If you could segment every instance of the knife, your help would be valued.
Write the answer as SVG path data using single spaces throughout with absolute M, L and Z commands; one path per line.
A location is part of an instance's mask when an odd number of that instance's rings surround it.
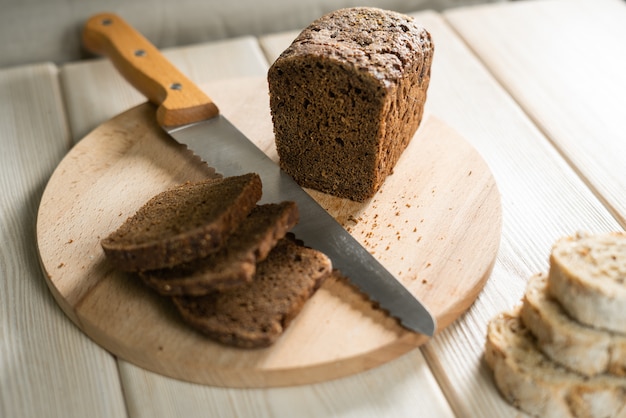
M 295 201 L 299 209 L 301 221 L 291 231 L 308 246 L 323 252 L 332 260 L 333 266 L 391 315 L 399 320 L 404 327 L 422 334 L 433 336 L 436 329 L 436 320 L 420 301 L 416 298 L 363 247 L 325 210 L 271 159 L 219 113 L 219 109 L 207 95 L 176 68 L 143 36 L 116 14 L 104 13 L 93 16 L 86 22 L 83 32 L 83 44 L 89 51 L 107 56 L 122 75 L 151 102 L 157 106 L 156 117 L 158 124 L 178 142 L 184 144 L 210 166 L 226 177 L 251 172 L 259 173 L 263 185 L 263 202 Z

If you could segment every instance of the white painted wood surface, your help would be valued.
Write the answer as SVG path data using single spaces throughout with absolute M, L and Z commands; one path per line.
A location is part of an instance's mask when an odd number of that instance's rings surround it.
M 0 417 L 103 417 L 124 416 L 126 412 L 115 359 L 92 342 L 62 314 L 47 287 L 39 266 L 35 235 L 35 219 L 42 191 L 54 168 L 69 149 L 70 139 L 63 111 L 63 101 L 57 78 L 57 68 L 50 63 L 0 70 L 0 77 L 0 221 Z
M 51 417 L 115 416 L 129 417 L 214 416 L 263 417 L 414 417 L 515 417 L 523 415 L 500 399 L 482 359 L 486 323 L 492 316 L 518 303 L 529 275 L 547 268 L 549 248 L 555 239 L 578 230 L 606 231 L 624 228 L 611 214 L 624 215 L 623 127 L 624 73 L 621 61 L 615 61 L 624 38 L 624 2 L 616 0 L 537 0 L 459 10 L 441 15 L 426 12 L 415 15 L 434 35 L 436 50 L 427 110 L 460 132 L 482 155 L 494 174 L 502 196 L 504 222 L 500 252 L 490 280 L 470 311 L 426 346 L 378 368 L 351 377 L 313 385 L 287 388 L 238 390 L 195 385 L 169 379 L 116 360 L 82 335 L 55 305 L 39 269 L 33 227 L 39 199 L 47 178 L 70 145 L 70 128 L 75 141 L 103 121 L 143 100 L 103 60 L 65 66 L 60 74 L 63 90 L 59 92 L 53 65 L 0 70 L 0 96 L 15 100 L 1 100 L 0 235 L 0 417 Z M 176 58 L 177 49 L 167 53 L 194 81 L 263 74 L 267 67 L 263 52 L 270 58 L 287 46 L 295 34 L 261 39 L 262 51 L 252 39 L 237 40 L 226 48 L 215 44 L 197 46 Z M 587 63 L 567 74 L 576 50 L 596 57 L 594 71 L 584 73 Z M 578 43 L 560 43 L 557 48 L 546 40 L 557 39 L 578 26 L 590 37 L 573 37 Z M 547 32 L 542 36 L 523 30 L 520 18 Z M 533 42 L 533 53 L 544 58 L 538 66 L 525 47 L 526 38 Z M 579 83 L 581 75 L 598 74 L 590 84 Z M 213 47 L 222 51 L 217 60 L 209 52 Z
M 445 16 L 504 87 L 560 152 L 574 167 L 619 220 L 622 226 L 626 227 L 626 123 L 624 114 L 626 107 L 626 4 L 620 0 L 551 0 L 530 2 L 514 2 L 504 7 L 477 7 L 449 11 Z
M 482 294 L 467 315 L 424 347 L 423 351 L 457 416 L 517 417 L 519 412 L 505 404 L 494 388 L 490 373 L 482 359 L 487 321 L 500 311 L 509 309 L 519 301 L 529 275 L 547 269 L 550 246 L 559 236 L 571 234 L 578 230 L 603 231 L 621 229 L 620 225 L 577 175 L 579 167 L 571 168 L 562 158 L 542 132 L 491 75 L 491 67 L 485 67 L 467 48 L 467 44 L 474 45 L 473 39 L 455 39 L 445 34 L 453 32 L 442 20 L 439 24 L 424 21 L 436 40 L 435 63 L 428 105 L 431 112 L 441 117 L 461 132 L 482 154 L 494 173 L 502 196 L 504 222 L 500 253 L 491 278 Z M 523 52 L 526 38 L 509 32 L 510 25 L 504 23 L 489 35 L 493 39 L 517 36 L 518 51 Z M 570 6 L 562 5 L 559 19 L 572 20 L 570 24 L 584 26 L 586 22 L 579 14 L 568 14 L 568 9 L 577 7 L 573 1 Z M 475 23 L 476 16 L 459 12 L 456 20 Z M 536 46 L 546 55 L 550 54 L 552 46 L 547 43 Z M 529 16 L 533 7 L 542 8 L 542 1 L 527 2 Z M 498 21 L 497 10 L 505 11 L 508 7 L 494 6 L 492 18 Z M 614 158 L 608 154 L 597 161 L 609 161 Z M 612 165 L 613 175 L 617 175 L 619 168 Z M 540 14 L 533 21 L 536 26 L 541 19 Z M 603 2 L 594 2 L 601 10 Z M 576 120 L 576 113 L 569 117 Z M 512 12 L 511 19 L 518 18 Z

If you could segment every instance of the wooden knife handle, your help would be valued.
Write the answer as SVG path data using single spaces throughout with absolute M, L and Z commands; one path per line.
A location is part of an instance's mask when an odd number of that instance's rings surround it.
M 205 93 L 185 76 L 172 64 L 143 36 L 116 14 L 104 13 L 91 17 L 86 23 L 83 31 L 82 40 L 85 47 L 92 52 L 107 56 L 123 76 L 150 101 L 158 106 L 156 115 L 157 121 L 161 126 L 168 127 L 192 123 L 208 119 L 218 115 L 219 109 Z

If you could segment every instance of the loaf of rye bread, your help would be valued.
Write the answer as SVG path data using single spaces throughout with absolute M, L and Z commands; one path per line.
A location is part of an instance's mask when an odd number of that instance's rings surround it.
M 138 274 L 146 284 L 161 294 L 171 296 L 176 295 L 199 296 L 215 291 L 219 291 L 251 281 L 255 273 L 257 263 L 265 259 L 278 240 L 284 237 L 287 232 L 298 222 L 298 210 L 295 202 L 284 202 L 279 204 L 266 204 L 255 207 L 250 214 L 242 223 L 225 241 L 223 246 L 216 252 L 202 258 L 166 269 L 143 271 Z
M 206 256 L 218 250 L 227 236 L 244 220 L 256 205 L 262 194 L 262 184 L 259 176 L 253 173 L 243 175 L 184 184 L 158 194 L 151 199 L 129 218 L 115 231 L 100 242 L 108 260 L 117 268 L 123 271 L 139 271 L 166 268 Z
M 429 33 L 412 18 L 401 14 L 375 8 L 359 7 L 336 10 L 311 23 L 275 61 L 268 72 L 271 111 L 275 135 L 275 140 L 281 167 L 301 185 L 360 202 L 374 195 L 388 175 L 392 173 L 395 165 L 415 133 L 421 121 L 429 83 L 434 47 Z
M 289 235 L 280 240 L 265 260 L 259 263 L 254 279 L 250 282 L 227 290 L 198 297 L 188 296 L 175 296 L 173 300 L 184 321 L 211 338 L 227 345 L 245 348 L 256 348 L 268 346 L 275 342 L 332 270 L 331 262 L 327 256 L 316 250 L 302 246 Z

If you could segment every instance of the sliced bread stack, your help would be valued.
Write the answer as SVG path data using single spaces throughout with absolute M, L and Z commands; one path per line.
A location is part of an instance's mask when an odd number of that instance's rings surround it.
M 207 336 L 228 345 L 251 348 L 268 346 L 276 340 L 331 271 L 331 261 L 321 252 L 305 247 L 287 232 L 298 222 L 298 209 L 294 202 L 258 205 L 262 192 L 261 180 L 256 173 L 185 184 L 159 194 L 151 199 L 101 243 L 108 261 L 120 270 L 132 273 L 159 294 L 172 298 L 184 321 Z
M 490 321 L 487 333 L 485 359 L 493 371 L 496 385 L 506 400 L 523 411 L 538 417 L 626 417 L 626 233 L 609 233 L 596 235 L 580 234 L 558 240 L 551 250 L 549 274 L 537 274 L 530 278 L 520 307 L 511 312 L 501 314 Z

